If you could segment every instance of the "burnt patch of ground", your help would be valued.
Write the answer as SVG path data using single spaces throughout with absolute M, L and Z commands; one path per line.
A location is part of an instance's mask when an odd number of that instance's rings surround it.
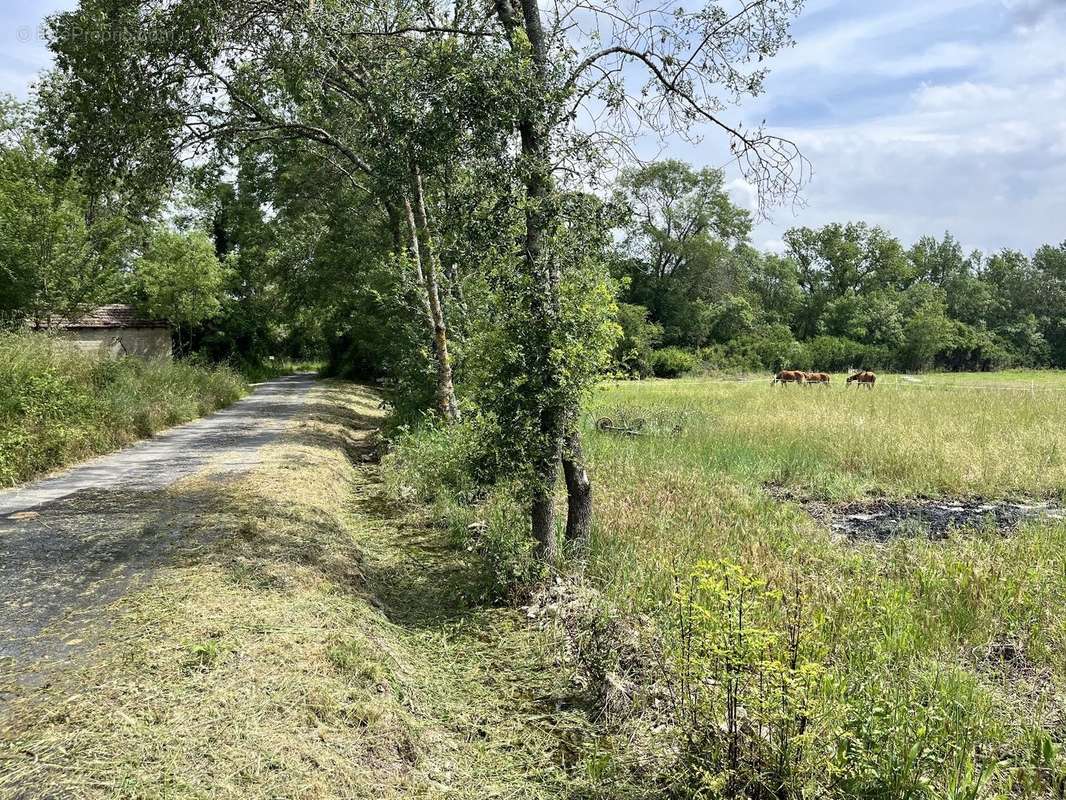
M 766 489 L 774 498 L 799 504 L 812 516 L 835 532 L 852 540 L 885 542 L 900 536 L 920 536 L 933 540 L 945 539 L 956 530 L 977 530 L 1008 533 L 1023 522 L 1040 519 L 1066 519 L 1066 508 L 1049 502 L 1032 500 L 988 500 L 981 498 L 921 498 L 909 499 L 873 498 L 837 503 L 807 497 L 788 488 L 771 485 Z

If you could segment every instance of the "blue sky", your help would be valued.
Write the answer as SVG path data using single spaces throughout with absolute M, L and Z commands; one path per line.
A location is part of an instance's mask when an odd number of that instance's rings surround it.
M 1029 253 L 1042 243 L 1066 241 L 1066 0 L 809 0 L 793 31 L 798 45 L 776 58 L 763 96 L 730 113 L 731 119 L 754 123 L 765 119 L 768 129 L 796 140 L 814 165 L 815 177 L 804 193 L 805 207 L 779 209 L 755 230 L 755 245 L 775 248 L 787 227 L 860 219 L 885 226 L 907 243 L 926 233 L 952 232 L 967 246 L 990 250 L 1013 246 Z M 76 0 L 23 0 L 0 8 L 0 90 L 25 98 L 30 83 L 50 59 L 35 30 L 47 13 L 74 6 Z M 726 160 L 721 141 L 711 135 L 699 146 L 673 140 L 663 144 L 665 154 L 718 167 Z M 737 201 L 750 203 L 750 191 L 733 171 L 728 174 Z

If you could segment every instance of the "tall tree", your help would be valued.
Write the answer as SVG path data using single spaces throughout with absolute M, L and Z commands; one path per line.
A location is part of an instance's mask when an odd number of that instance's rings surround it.
M 120 289 L 127 259 L 134 240 L 135 227 L 121 214 L 115 212 L 107 195 L 91 196 L 80 181 L 62 173 L 48 153 L 33 125 L 33 108 L 0 97 L 0 314 L 47 320 L 54 314 L 67 315 L 112 298 Z
M 695 170 L 680 161 L 668 160 L 624 172 L 620 181 L 620 200 L 632 214 L 623 245 L 627 252 L 628 300 L 647 308 L 653 320 L 664 326 L 666 343 L 699 346 L 707 341 L 716 317 L 725 310 L 714 307 L 724 296 L 742 293 L 748 280 L 744 253 L 738 250 L 751 231 L 750 214 L 732 203 L 725 189 L 721 171 L 711 169 Z

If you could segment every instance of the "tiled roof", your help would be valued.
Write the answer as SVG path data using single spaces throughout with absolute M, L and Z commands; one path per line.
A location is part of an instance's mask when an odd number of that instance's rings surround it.
M 99 307 L 83 315 L 72 318 L 53 316 L 38 321 L 35 327 L 44 328 L 76 329 L 83 328 L 127 328 L 168 327 L 166 320 L 153 320 L 140 318 L 132 306 L 125 304 L 111 304 Z

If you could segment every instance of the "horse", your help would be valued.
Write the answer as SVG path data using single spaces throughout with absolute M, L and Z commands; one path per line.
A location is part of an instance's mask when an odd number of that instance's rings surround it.
M 805 373 L 806 383 L 809 385 L 814 384 L 818 384 L 829 387 L 831 379 L 830 374 L 819 372 Z
M 777 373 L 772 381 L 772 385 L 779 383 L 783 384 L 792 382 L 802 384 L 806 381 L 806 376 L 804 372 L 796 370 L 784 370 Z
M 869 389 L 872 389 L 876 381 L 876 374 L 866 369 L 848 377 L 846 383 L 850 385 L 853 381 L 858 383 L 860 386 L 864 386 Z

